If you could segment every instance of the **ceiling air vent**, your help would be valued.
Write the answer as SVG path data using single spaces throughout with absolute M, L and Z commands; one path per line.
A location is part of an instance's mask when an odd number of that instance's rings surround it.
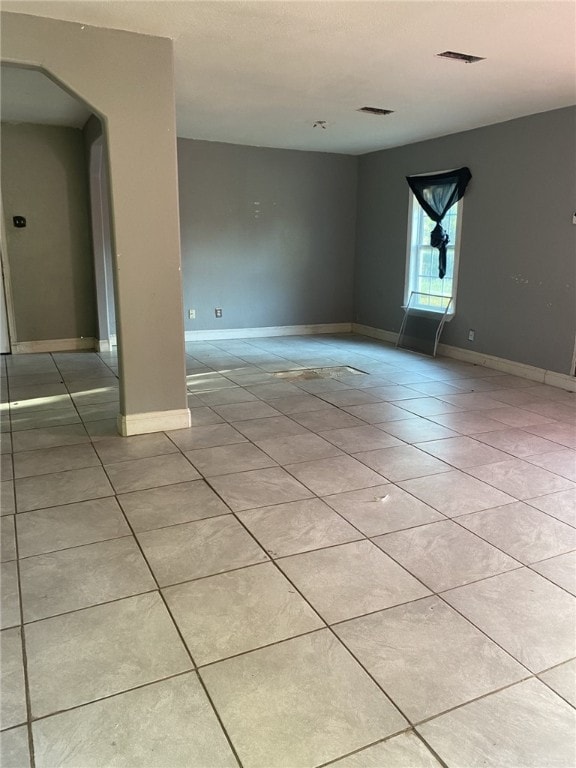
M 451 51 L 446 51 L 435 55 L 444 58 L 458 60 L 468 64 L 477 62 L 485 59 L 485 57 L 480 57 L 462 53 Z
M 393 113 L 393 110 L 390 110 L 381 108 L 365 106 L 366 107 L 359 108 L 357 111 L 364 113 L 381 116 L 385 116 Z

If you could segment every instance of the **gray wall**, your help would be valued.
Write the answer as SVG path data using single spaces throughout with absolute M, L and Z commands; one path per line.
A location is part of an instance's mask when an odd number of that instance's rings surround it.
M 569 374 L 576 331 L 576 303 L 575 280 L 576 227 L 571 222 L 576 203 L 576 108 L 566 108 L 361 157 L 359 163 L 358 209 L 355 278 L 355 321 L 386 330 L 398 331 L 401 322 L 406 248 L 408 195 L 405 176 L 469 165 L 473 176 L 464 199 L 457 310 L 455 318 L 446 327 L 443 339 L 445 343 Z M 470 327 L 476 330 L 476 342 L 470 345 L 466 338 Z
M 185 325 L 187 330 L 254 327 L 343 322 L 351 321 L 356 200 L 356 158 L 332 154 L 269 149 L 178 139 L 179 184 Z M 223 308 L 223 319 L 216 320 L 214 314 L 215 307 Z M 187 319 L 189 308 L 196 308 L 196 321 Z
M 88 186 L 82 131 L 72 128 L 25 124 L 3 124 L 1 137 L 2 157 L 2 189 L 16 326 L 17 341 L 90 337 L 96 335 L 96 309 L 90 236 Z M 24 215 L 27 220 L 27 228 L 15 229 L 12 223 L 13 215 Z

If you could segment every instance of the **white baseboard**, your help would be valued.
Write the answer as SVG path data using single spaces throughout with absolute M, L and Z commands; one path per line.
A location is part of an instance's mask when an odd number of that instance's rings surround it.
M 439 344 L 438 349 L 439 354 L 448 357 L 483 366 L 512 375 L 572 391 L 576 391 L 576 379 L 572 376 L 507 359 L 485 354 L 462 348 Z
M 45 340 L 17 342 L 11 345 L 11 353 L 16 354 L 43 353 L 66 351 L 76 351 L 96 348 L 97 341 L 92 337 L 80 337 L 80 338 Z
M 109 338 L 95 341 L 95 345 L 96 351 L 101 352 L 108 352 L 112 351 L 112 348 L 117 346 L 117 338 L 115 334 L 111 334 Z
M 352 332 L 356 334 L 362 335 L 390 343 L 395 344 L 398 337 L 398 333 L 359 324 L 353 322 L 352 327 Z
M 118 431 L 123 436 L 128 436 L 186 428 L 191 426 L 191 417 L 189 409 L 177 409 L 179 410 L 158 411 L 124 415 L 120 413 L 117 419 Z
M 347 333 L 351 332 L 351 323 L 334 323 L 328 324 L 285 326 L 214 330 L 185 331 L 185 341 L 203 341 L 233 339 L 254 338 L 281 336 Z
M 550 371 L 545 371 L 544 383 L 548 385 L 557 387 L 571 391 L 576 393 L 576 378 L 568 375 Z
M 438 344 L 438 354 L 443 356 L 486 367 L 523 378 L 571 391 L 576 392 L 576 378 L 569 375 L 560 373 L 502 358 L 477 352 L 473 350 L 456 347 L 444 344 Z M 397 333 L 358 324 L 352 324 L 352 332 L 395 344 L 398 337 Z

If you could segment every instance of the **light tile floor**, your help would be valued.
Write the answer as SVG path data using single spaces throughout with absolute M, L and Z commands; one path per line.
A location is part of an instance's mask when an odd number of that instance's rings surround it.
M 114 431 L 119 392 L 114 353 L 67 353 L 6 357 L 1 360 L 2 651 L 2 768 L 119 768 L 311 768 L 330 764 L 342 768 L 530 768 L 576 766 L 576 394 L 442 357 L 434 360 L 358 336 L 342 335 L 187 343 L 187 381 L 193 428 L 121 439 Z M 274 375 L 280 371 L 352 365 L 364 374 L 300 380 Z

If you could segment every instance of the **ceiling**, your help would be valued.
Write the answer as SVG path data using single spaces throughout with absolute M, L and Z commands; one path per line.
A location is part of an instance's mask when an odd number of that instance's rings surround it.
M 316 0 L 309 2 L 265 0 L 261 2 L 142 0 L 3 0 L 2 9 L 167 37 L 174 39 L 178 136 L 249 145 L 358 154 L 440 136 L 576 103 L 576 4 L 570 0 L 458 0 L 348 1 Z M 2 93 L 3 119 L 19 119 L 19 108 L 26 120 L 41 119 L 54 105 L 54 96 L 35 85 L 19 103 L 20 89 L 11 87 Z M 486 57 L 473 65 L 437 58 L 435 54 L 448 50 Z M 356 111 L 363 105 L 391 109 L 395 113 L 381 118 Z M 325 128 L 313 126 L 316 121 L 325 121 Z

